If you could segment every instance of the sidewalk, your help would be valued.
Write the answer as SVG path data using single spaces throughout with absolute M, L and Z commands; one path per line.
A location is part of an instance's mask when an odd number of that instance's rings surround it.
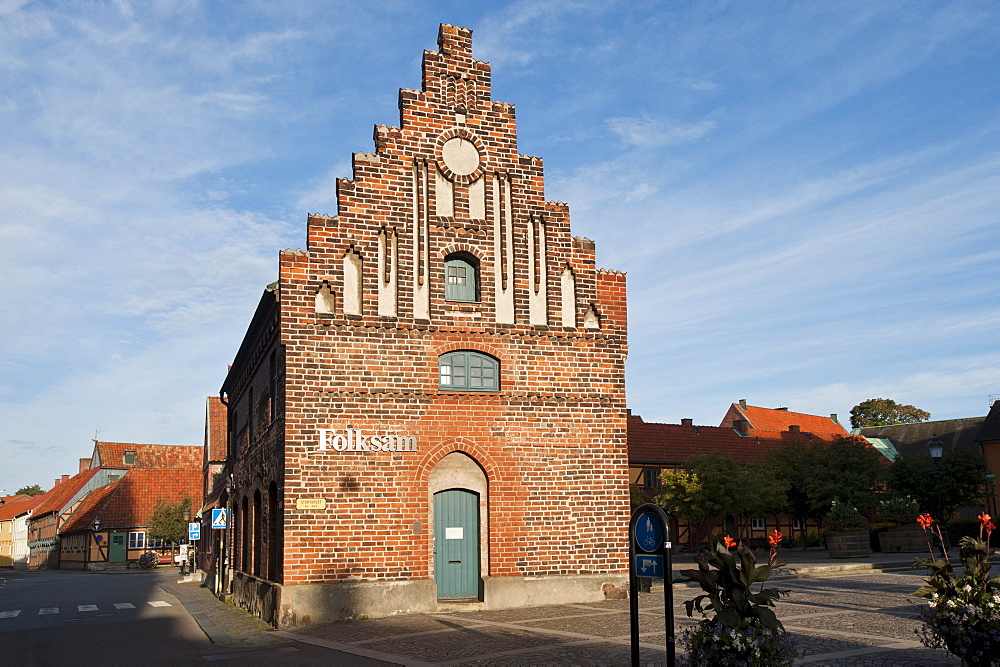
M 176 569 L 161 573 L 158 584 L 182 601 L 216 646 L 271 649 L 302 644 L 329 649 L 385 664 L 426 665 L 484 664 L 489 665 L 552 664 L 623 665 L 629 662 L 629 617 L 627 600 L 602 600 L 597 602 L 490 611 L 413 614 L 302 627 L 286 631 L 276 631 L 240 609 L 223 603 L 196 582 L 180 583 Z M 919 624 L 911 594 L 924 571 L 913 568 L 914 559 L 924 554 L 873 554 L 859 559 L 831 559 L 826 550 L 784 550 L 779 556 L 789 564 L 776 572 L 774 577 L 789 580 L 788 586 L 799 589 L 779 611 L 790 631 L 797 635 L 803 655 L 798 664 L 885 664 L 930 665 L 953 664 L 947 653 L 922 648 L 913 632 Z M 639 597 L 642 664 L 662 664 L 665 641 L 662 584 Z M 683 602 L 697 593 L 685 582 L 675 581 L 675 621 L 676 636 L 694 623 L 683 613 Z M 678 554 L 672 559 L 675 576 L 682 570 L 696 568 L 692 554 Z M 827 578 L 830 584 L 808 581 L 813 578 Z M 838 575 L 861 578 L 833 580 Z

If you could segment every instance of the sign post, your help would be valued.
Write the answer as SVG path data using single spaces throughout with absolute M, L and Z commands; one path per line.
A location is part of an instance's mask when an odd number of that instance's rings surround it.
M 631 645 L 631 661 L 634 666 L 640 665 L 638 596 L 639 592 L 638 577 L 662 578 L 664 582 L 664 605 L 667 666 L 675 666 L 675 638 L 674 631 L 670 524 L 668 516 L 661 506 L 651 503 L 647 503 L 637 508 L 631 515 L 629 527 L 629 586 Z

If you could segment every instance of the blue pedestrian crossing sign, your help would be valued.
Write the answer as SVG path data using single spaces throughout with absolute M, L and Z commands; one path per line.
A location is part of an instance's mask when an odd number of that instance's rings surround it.
M 636 545 L 642 550 L 646 552 L 651 552 L 658 551 L 664 540 L 663 525 L 660 517 L 651 512 L 646 512 L 641 515 L 636 523 L 634 532 Z
M 189 522 L 189 541 L 197 540 L 200 539 L 200 530 L 201 526 L 200 522 Z
M 642 577 L 659 578 L 664 578 L 664 561 L 663 556 L 650 554 L 640 554 L 635 556 L 635 568 L 636 576 Z
M 212 509 L 212 529 L 226 529 L 228 524 L 227 517 L 227 509 Z

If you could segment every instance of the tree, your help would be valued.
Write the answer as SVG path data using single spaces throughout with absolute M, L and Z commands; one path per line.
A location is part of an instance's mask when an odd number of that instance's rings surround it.
M 887 476 L 887 468 L 881 455 L 863 439 L 856 437 L 845 437 L 835 441 L 820 451 L 807 477 L 805 487 L 812 513 L 822 516 L 828 512 L 834 500 L 853 506 L 864 512 L 873 510 L 877 499 L 876 489 L 883 484 Z
M 930 418 L 930 413 L 910 405 L 897 404 L 893 399 L 874 398 L 863 401 L 850 410 L 852 427 L 858 428 L 896 424 L 924 422 Z
M 805 549 L 806 519 L 811 518 L 819 518 L 811 503 L 807 488 L 807 481 L 810 477 L 818 459 L 822 454 L 822 444 L 810 444 L 798 441 L 791 441 L 783 444 L 781 448 L 771 452 L 763 466 L 778 483 L 783 491 L 781 509 L 800 521 L 800 540 Z
M 945 451 L 939 464 L 942 508 L 944 518 L 955 514 L 960 507 L 980 504 L 983 500 L 986 465 L 982 458 L 965 451 L 952 449 Z M 933 461 L 927 453 L 914 453 L 898 457 L 891 467 L 889 483 L 891 488 L 903 495 L 909 495 L 918 502 L 920 511 L 937 514 L 938 483 Z
M 172 502 L 162 498 L 157 501 L 152 512 L 148 528 L 149 537 L 153 539 L 161 539 L 166 542 L 178 544 L 186 539 L 188 532 L 187 520 L 185 514 L 190 518 L 191 498 L 186 496 L 183 500 Z
M 38 484 L 35 484 L 30 486 L 26 486 L 16 491 L 16 494 L 21 495 L 27 495 L 32 496 L 39 495 L 45 492 L 43 490 Z

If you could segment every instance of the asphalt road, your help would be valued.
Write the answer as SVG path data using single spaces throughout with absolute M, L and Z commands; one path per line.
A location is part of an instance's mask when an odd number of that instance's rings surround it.
M 383 665 L 388 663 L 270 637 L 260 633 L 259 646 L 220 646 L 213 643 L 181 601 L 158 584 L 164 577 L 164 572 L 134 572 L 111 574 L 49 571 L 15 572 L 0 572 L 0 664 L 33 666 L 62 665 L 107 665 L 194 664 L 217 663 L 311 665 L 332 662 L 345 665 Z

